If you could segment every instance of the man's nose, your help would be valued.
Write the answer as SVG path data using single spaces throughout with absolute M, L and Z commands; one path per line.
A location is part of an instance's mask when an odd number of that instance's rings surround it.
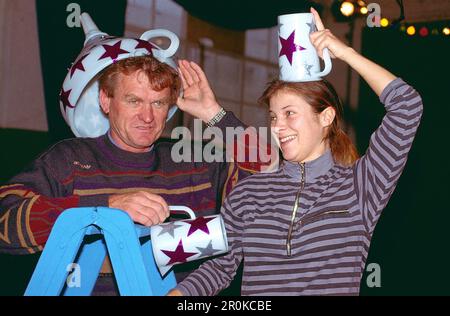
M 151 104 L 148 104 L 144 105 L 140 114 L 140 118 L 143 119 L 141 120 L 147 123 L 151 123 L 154 119 L 154 117 L 153 108 Z

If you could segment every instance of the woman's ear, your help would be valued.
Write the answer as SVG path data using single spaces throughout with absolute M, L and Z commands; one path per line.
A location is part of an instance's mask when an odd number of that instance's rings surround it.
M 110 107 L 111 98 L 109 97 L 103 89 L 100 89 L 99 94 L 99 98 L 100 106 L 104 113 L 107 114 L 109 113 Z
M 334 108 L 330 106 L 328 107 L 320 113 L 320 122 L 322 126 L 322 127 L 326 127 L 330 126 L 333 122 L 335 118 L 336 113 Z

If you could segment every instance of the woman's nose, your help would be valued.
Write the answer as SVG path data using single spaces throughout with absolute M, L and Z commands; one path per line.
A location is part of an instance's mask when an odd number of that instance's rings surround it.
M 274 133 L 278 134 L 284 130 L 286 129 L 285 122 L 282 120 L 277 119 L 275 122 L 273 122 L 271 127 Z

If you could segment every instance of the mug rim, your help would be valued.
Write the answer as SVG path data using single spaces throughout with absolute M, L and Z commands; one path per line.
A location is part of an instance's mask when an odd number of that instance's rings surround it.
M 300 13 L 291 13 L 280 15 L 279 14 L 278 19 L 291 16 L 297 16 L 306 15 L 310 16 L 313 14 L 308 12 L 307 12 L 304 12 Z

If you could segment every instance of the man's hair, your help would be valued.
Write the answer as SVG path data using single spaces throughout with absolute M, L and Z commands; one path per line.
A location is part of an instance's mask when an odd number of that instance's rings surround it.
M 145 73 L 149 81 L 151 88 L 156 91 L 160 91 L 168 87 L 170 88 L 170 92 L 171 104 L 175 103 L 180 92 L 181 82 L 177 71 L 167 64 L 161 62 L 152 56 L 146 55 L 147 56 L 132 57 L 121 60 L 111 65 L 102 71 L 99 76 L 99 89 L 104 90 L 108 97 L 113 97 L 116 85 L 118 74 L 130 75 L 137 71 Z

